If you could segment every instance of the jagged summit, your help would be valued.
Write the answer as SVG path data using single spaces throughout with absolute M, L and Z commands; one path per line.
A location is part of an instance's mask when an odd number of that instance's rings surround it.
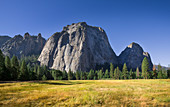
M 99 27 L 95 27 L 87 25 L 84 21 L 79 23 L 74 23 L 63 28 L 63 30 L 52 35 L 47 41 L 45 46 L 44 47 L 38 60 L 40 61 L 41 65 L 45 65 L 53 69 L 66 70 L 67 72 L 70 68 L 74 72 L 78 70 L 83 71 L 87 71 L 91 69 L 94 69 L 96 64 L 112 63 L 116 65 L 118 64 L 117 57 L 109 44 L 107 36 L 103 29 Z

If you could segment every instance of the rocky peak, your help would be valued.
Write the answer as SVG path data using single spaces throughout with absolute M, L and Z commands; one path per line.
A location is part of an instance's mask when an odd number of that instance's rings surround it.
M 150 56 L 148 52 L 144 52 L 141 46 L 138 44 L 134 42 L 132 43 L 126 47 L 127 48 L 123 51 L 121 53 L 119 56 L 119 63 L 121 66 L 125 63 L 126 63 L 128 68 L 130 69 L 131 67 L 134 71 L 138 66 L 141 70 L 141 65 L 144 57 L 147 57 L 148 60 L 150 65 L 150 69 L 152 69 L 153 64 L 152 64 Z
M 41 37 L 41 40 L 37 40 L 38 37 L 40 37 L 40 35 L 38 36 L 32 36 L 28 33 L 25 33 L 24 37 L 20 36 L 22 35 L 17 35 L 12 38 L 6 42 L 5 42 L 1 48 L 1 49 L 4 54 L 4 55 L 12 57 L 14 55 L 19 56 L 17 57 L 21 57 L 23 55 L 27 56 L 30 55 L 34 54 L 35 55 L 39 55 L 46 41 L 45 39 Z
M 128 48 L 141 48 L 141 47 L 138 43 L 132 42 L 129 46 L 128 44 Z
M 80 71 L 87 71 L 91 69 L 94 69 L 96 64 L 112 63 L 117 66 L 117 57 L 109 44 L 107 36 L 103 29 L 99 27 L 95 27 L 87 25 L 84 21 L 79 23 L 74 23 L 63 28 L 63 31 L 53 34 L 47 41 L 44 47 L 38 60 L 40 61 L 41 65 L 45 65 L 53 69 L 64 70 L 68 71 L 70 69 L 75 72 L 75 71 L 79 70 Z
M 24 39 L 29 38 L 30 38 L 30 34 L 28 32 L 24 34 Z
M 40 32 L 37 37 L 38 40 L 43 38 L 42 37 L 41 33 Z

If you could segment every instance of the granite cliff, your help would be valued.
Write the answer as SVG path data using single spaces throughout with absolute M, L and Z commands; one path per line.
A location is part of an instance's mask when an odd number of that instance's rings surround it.
M 117 57 L 111 47 L 108 40 L 107 36 L 105 32 L 102 28 L 98 27 L 88 26 L 85 22 L 81 22 L 79 23 L 74 23 L 63 28 L 63 30 L 52 35 L 47 41 L 42 51 L 38 60 L 39 60 L 41 65 L 45 65 L 52 69 L 64 70 L 68 71 L 70 69 L 74 72 L 78 70 L 81 71 L 89 71 L 90 69 L 94 69 L 96 64 L 112 63 L 117 66 L 118 62 Z

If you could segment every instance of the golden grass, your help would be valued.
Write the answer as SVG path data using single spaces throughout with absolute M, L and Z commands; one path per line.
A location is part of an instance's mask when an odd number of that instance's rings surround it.
M 105 107 L 124 106 L 126 107 L 131 106 L 144 106 L 142 107 L 149 106 L 170 106 L 170 80 L 168 79 L 166 80 L 83 80 L 61 81 L 43 81 L 37 82 L 39 81 L 24 82 L 2 83 L 0 83 L 0 106 L 22 106 L 20 107 L 27 106 L 34 106 L 32 107 L 41 106 L 70 106 L 74 107 L 81 106 L 88 106 L 86 107 L 93 106 L 101 106 Z

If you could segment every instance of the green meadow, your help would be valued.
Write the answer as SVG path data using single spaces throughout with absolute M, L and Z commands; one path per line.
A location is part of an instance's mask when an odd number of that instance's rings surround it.
M 160 79 L 152 80 L 148 80 L 137 80 L 71 80 L 69 81 L 65 80 L 53 81 L 55 80 L 49 81 L 40 81 L 18 82 L 5 82 L 7 83 L 1 82 L 0 85 L 0 107 L 6 106 L 10 107 L 19 106 L 21 107 L 26 106 L 34 106 L 32 107 L 41 106 L 70 106 L 72 107 L 83 106 L 87 107 L 92 106 L 98 107 L 99 106 L 107 107 L 114 106 L 126 106 L 124 107 L 133 106 L 170 106 L 170 79 L 158 80 Z

